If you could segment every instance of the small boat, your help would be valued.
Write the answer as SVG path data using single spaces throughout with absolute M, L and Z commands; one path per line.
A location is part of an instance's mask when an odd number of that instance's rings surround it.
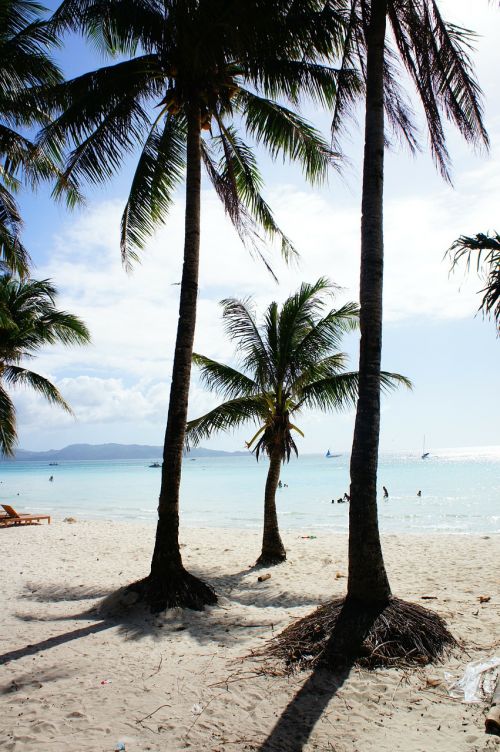
M 156 462 L 153 463 L 148 466 L 151 468 L 159 468 L 161 467 L 160 463 Z
M 428 458 L 430 453 L 425 451 L 425 436 L 424 434 L 423 443 L 423 449 L 422 453 L 421 458 L 424 459 Z
M 332 454 L 328 448 L 326 455 L 324 456 L 327 458 L 332 458 L 339 457 L 342 455 L 340 454 Z
M 58 466 L 58 463 L 56 462 L 53 462 L 49 463 L 49 466 Z

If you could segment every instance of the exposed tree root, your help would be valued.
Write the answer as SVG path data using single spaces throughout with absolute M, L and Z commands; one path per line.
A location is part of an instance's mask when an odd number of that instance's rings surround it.
M 367 667 L 422 665 L 435 661 L 457 644 L 441 617 L 419 605 L 409 603 L 393 597 L 387 604 L 371 607 L 345 599 L 338 599 L 323 605 L 307 616 L 294 622 L 270 642 L 260 655 L 282 659 L 289 669 L 311 668 L 320 665 L 335 669 L 355 664 Z
M 217 603 L 217 595 L 211 587 L 182 568 L 170 572 L 162 579 L 154 579 L 150 576 L 128 586 L 127 592 L 138 593 L 140 602 L 145 602 L 150 608 L 152 613 L 158 613 L 170 608 L 180 607 L 199 611 L 203 610 L 205 605 L 213 605 Z
M 286 552 L 283 548 L 281 552 L 267 553 L 262 552 L 254 565 L 258 567 L 270 566 L 274 566 L 283 563 L 286 559 Z

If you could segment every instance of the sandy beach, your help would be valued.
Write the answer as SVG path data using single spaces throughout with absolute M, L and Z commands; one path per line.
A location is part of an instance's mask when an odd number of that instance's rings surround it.
M 284 565 L 271 569 L 272 578 L 259 584 L 256 571 L 249 568 L 259 552 L 260 532 L 185 528 L 182 533 L 184 563 L 194 573 L 206 578 L 220 594 L 220 604 L 201 613 L 175 611 L 160 617 L 139 617 L 130 610 L 112 618 L 101 602 L 119 588 L 147 573 L 154 530 L 149 524 L 78 521 L 73 524 L 55 521 L 52 525 L 0 530 L 0 563 L 2 574 L 0 641 L 0 750 L 30 752 L 112 752 L 121 741 L 127 752 L 192 750 L 207 752 L 226 750 L 353 752 L 427 752 L 431 750 L 479 752 L 500 748 L 500 738 L 484 735 L 485 705 L 467 705 L 447 695 L 445 672 L 458 679 L 466 662 L 500 654 L 499 582 L 500 536 L 416 535 L 386 535 L 382 541 L 394 594 L 423 604 L 422 596 L 434 596 L 427 603 L 445 617 L 453 634 L 466 646 L 442 664 L 408 672 L 393 669 L 370 672 L 353 669 L 340 686 L 326 675 L 263 676 L 259 662 L 243 658 L 295 618 L 312 610 L 316 605 L 345 591 L 346 535 L 318 532 L 316 539 L 302 538 L 297 530 L 283 535 L 290 556 Z M 480 603 L 479 596 L 491 596 L 491 601 Z

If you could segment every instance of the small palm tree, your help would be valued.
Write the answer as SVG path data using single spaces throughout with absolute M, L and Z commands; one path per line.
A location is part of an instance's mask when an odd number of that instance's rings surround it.
M 213 590 L 184 569 L 179 546 L 179 494 L 197 305 L 200 240 L 201 187 L 202 166 L 243 240 L 259 252 L 259 232 L 279 242 L 285 257 L 295 252 L 292 245 L 279 228 L 261 192 L 262 182 L 252 149 L 241 137 L 234 123 L 240 124 L 250 137 L 268 149 L 274 159 L 279 155 L 301 164 L 308 178 L 321 180 L 337 158 L 317 131 L 296 113 L 277 101 L 284 97 L 296 101 L 304 87 L 320 102 L 333 103 L 337 82 L 337 71 L 311 61 L 311 54 L 321 41 L 324 53 L 330 52 L 340 23 L 318 0 L 297 3 L 229 3 L 225 0 L 168 1 L 160 4 L 153 0 L 64 0 L 53 19 L 55 28 L 81 30 L 109 56 L 119 52 L 130 59 L 101 68 L 55 88 L 51 104 L 63 110 L 43 134 L 40 142 L 56 152 L 72 145 L 59 188 L 68 181 L 98 183 L 106 180 L 118 170 L 124 158 L 137 148 L 140 154 L 122 220 L 121 249 L 125 264 L 135 259 L 149 236 L 166 219 L 179 184 L 185 181 L 185 238 L 178 321 L 163 458 L 156 539 L 149 576 L 133 587 L 157 611 L 176 606 L 200 608 L 217 600 Z M 351 77 L 351 86 L 357 91 L 357 77 Z
M 0 452 L 4 455 L 13 455 L 17 439 L 15 407 L 7 391 L 10 386 L 28 386 L 42 395 L 50 402 L 71 413 L 70 408 L 56 387 L 48 379 L 22 366 L 23 361 L 34 357 L 41 348 L 51 344 L 78 345 L 89 343 L 90 337 L 87 328 L 79 318 L 55 307 L 56 290 L 50 281 L 18 280 L 7 274 L 2 274 L 0 278 Z
M 464 257 L 467 271 L 469 271 L 474 254 L 477 273 L 484 279 L 485 287 L 479 291 L 484 295 L 479 309 L 485 317 L 493 317 L 496 323 L 498 336 L 500 336 L 500 236 L 497 232 L 492 235 L 480 233 L 473 237 L 462 236 L 455 241 L 447 252 L 452 261 L 452 271 Z
M 279 309 L 277 302 L 272 302 L 265 312 L 262 325 L 258 326 L 253 308 L 248 300 L 229 299 L 222 301 L 224 319 L 228 336 L 237 342 L 245 373 L 219 363 L 203 355 L 193 354 L 193 362 L 201 368 L 201 377 L 206 386 L 228 400 L 203 416 L 187 423 L 187 441 L 194 446 L 217 431 L 231 430 L 253 419 L 260 427 L 247 444 L 248 448 L 254 447 L 256 458 L 264 451 L 269 457 L 269 467 L 265 488 L 262 550 L 256 564 L 273 565 L 286 560 L 286 552 L 279 533 L 275 499 L 279 480 L 281 463 L 289 460 L 292 451 L 299 455 L 293 434 L 304 434 L 291 420 L 305 409 L 340 410 L 356 403 L 359 374 L 345 371 L 346 355 L 337 351 L 344 334 L 358 327 L 358 308 L 353 302 L 325 312 L 326 298 L 336 290 L 324 277 L 313 284 L 303 283 L 297 293 L 289 297 Z M 401 382 L 409 385 L 409 381 L 400 375 L 382 373 L 384 386 L 392 387 Z
M 53 155 L 37 146 L 19 130 L 47 122 L 47 111 L 41 103 L 40 94 L 44 87 L 55 85 L 62 80 L 61 73 L 46 52 L 57 43 L 54 33 L 42 19 L 45 8 L 32 0 L 2 0 L 0 7 L 0 269 L 13 271 L 22 276 L 28 273 L 29 255 L 20 238 L 23 223 L 19 208 L 14 196 L 24 182 L 33 187 L 41 180 L 53 177 L 58 174 Z

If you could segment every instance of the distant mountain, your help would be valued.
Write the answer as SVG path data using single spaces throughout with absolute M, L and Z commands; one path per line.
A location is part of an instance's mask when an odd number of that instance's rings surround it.
M 125 445 L 113 443 L 99 445 L 83 444 L 73 444 L 59 450 L 37 451 L 29 451 L 17 449 L 14 460 L 3 460 L 7 461 L 44 461 L 48 462 L 70 460 L 105 460 L 138 459 L 158 460 L 162 458 L 163 448 L 159 446 L 139 445 Z M 249 454 L 243 451 L 229 452 L 208 449 L 200 447 L 192 450 L 186 455 L 190 458 L 241 455 Z

